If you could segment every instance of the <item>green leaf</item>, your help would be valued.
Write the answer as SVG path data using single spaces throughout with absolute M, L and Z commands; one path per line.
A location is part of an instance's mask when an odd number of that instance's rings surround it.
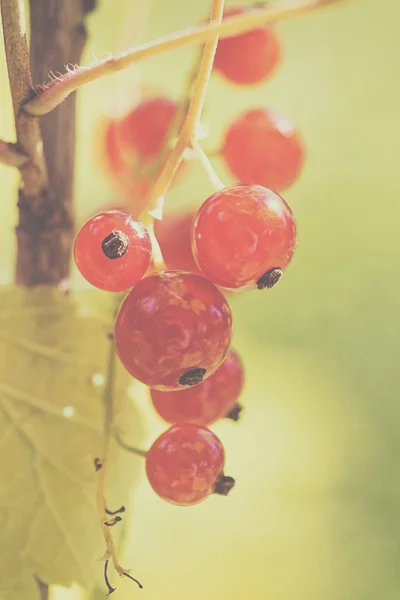
M 42 288 L 31 290 L 4 288 L 0 291 L 0 478 L 2 483 L 0 493 L 0 600 L 37 600 L 38 596 L 34 575 L 49 584 L 54 583 L 66 586 L 77 583 L 90 590 L 101 576 L 102 568 L 101 558 L 105 549 L 96 511 L 96 476 L 93 465 L 93 458 L 101 455 L 104 411 L 102 378 L 105 379 L 109 345 L 107 324 L 54 288 Z M 142 467 L 139 462 L 113 446 L 107 502 L 112 510 L 123 504 L 129 507 L 129 491 L 135 479 L 135 469 Z M 135 443 L 140 443 L 141 430 L 138 416 L 128 396 L 129 377 L 119 367 L 116 384 L 117 418 L 123 422 L 123 429 Z M 122 531 L 120 523 L 115 529 Z

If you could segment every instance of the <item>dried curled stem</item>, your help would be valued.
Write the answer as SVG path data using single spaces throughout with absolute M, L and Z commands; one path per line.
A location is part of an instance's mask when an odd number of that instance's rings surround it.
M 25 104 L 24 109 L 30 114 L 40 116 L 48 113 L 61 103 L 69 94 L 84 85 L 114 72 L 118 71 L 147 58 L 153 57 L 165 51 L 174 49 L 190 44 L 206 42 L 216 36 L 227 37 L 244 32 L 260 25 L 287 19 L 318 8 L 324 7 L 340 0 L 287 0 L 274 5 L 256 9 L 224 19 L 222 23 L 215 22 L 190 28 L 142 45 L 136 48 L 86 67 L 75 66 L 74 68 L 68 68 L 66 73 L 61 74 L 48 83 L 37 96 Z M 12 0 L 3 0 L 4 3 Z
M 103 559 L 105 562 L 104 575 L 109 594 L 116 590 L 110 584 L 108 578 L 108 565 L 110 561 L 120 577 L 126 577 L 136 582 L 139 587 L 142 588 L 142 584 L 130 575 L 128 570 L 123 568 L 119 563 L 117 553 L 110 528 L 120 521 L 122 517 L 116 516 L 110 517 L 110 515 L 123 512 L 126 508 L 122 507 L 117 511 L 111 512 L 107 509 L 106 498 L 106 482 L 110 449 L 110 444 L 112 437 L 112 430 L 115 414 L 114 385 L 115 380 L 116 354 L 113 338 L 110 343 L 109 359 L 107 381 L 104 392 L 105 412 L 105 424 L 103 454 L 101 458 L 95 458 L 95 468 L 98 473 L 97 498 L 98 513 L 101 527 L 106 546 L 106 550 Z
M 25 196 L 39 196 L 47 186 L 47 174 L 43 151 L 43 146 L 38 119 L 31 116 L 21 109 L 31 96 L 32 88 L 32 80 L 30 66 L 30 59 L 27 42 L 24 10 L 23 3 L 18 0 L 1 0 L 1 11 L 6 58 L 15 119 L 18 147 L 30 158 L 20 166 Z
M 5 165 L 19 168 L 26 164 L 29 158 L 25 153 L 19 151 L 16 144 L 10 143 L 0 140 L 0 163 Z

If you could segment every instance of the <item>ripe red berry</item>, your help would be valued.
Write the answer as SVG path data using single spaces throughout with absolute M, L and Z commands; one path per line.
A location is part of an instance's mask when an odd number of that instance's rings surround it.
M 137 284 L 122 302 L 115 325 L 115 340 L 117 352 L 126 369 L 137 379 L 151 387 L 167 390 L 180 389 L 187 386 L 196 385 L 215 371 L 226 356 L 230 344 L 232 329 L 231 313 L 228 304 L 219 290 L 209 281 L 198 275 L 179 271 L 167 271 L 148 276 Z
M 163 219 L 155 221 L 154 228 L 156 237 L 163 255 L 164 261 L 168 269 L 174 270 L 176 269 L 196 273 L 200 273 L 194 259 L 191 244 L 191 232 L 195 213 L 191 212 L 183 215 L 164 215 Z
M 277 35 L 272 27 L 259 27 L 248 32 L 219 40 L 214 62 L 214 68 L 231 82 L 244 85 L 261 82 L 270 76 L 281 59 L 281 46 Z M 231 16 L 254 9 L 246 8 L 244 9 L 232 9 L 225 12 L 225 16 Z
M 192 423 L 200 425 L 208 425 L 225 416 L 235 407 L 243 386 L 243 369 L 239 357 L 234 351 L 230 350 L 226 358 L 213 375 L 195 387 L 182 390 L 168 392 L 151 389 L 151 396 L 154 407 L 162 418 L 169 423 Z
M 130 214 L 119 211 L 109 211 L 100 213 L 91 218 L 81 229 L 76 238 L 74 249 L 74 257 L 78 268 L 87 281 L 96 287 L 108 291 L 123 291 L 135 285 L 143 276 L 150 265 L 152 250 L 151 241 L 148 233 L 143 224 L 135 219 Z
M 297 178 L 300 173 L 304 160 L 304 149 L 299 135 L 289 120 L 275 110 L 253 109 L 244 113 L 232 123 L 226 135 L 222 150 L 222 154 L 230 171 L 240 182 L 258 184 L 276 191 L 280 191 L 290 186 Z
M 294 254 L 296 239 L 296 227 L 293 215 L 288 205 L 279 195 L 263 187 L 254 185 L 236 185 L 216 193 L 206 200 L 198 211 L 193 228 L 193 250 L 198 265 L 204 275 L 216 284 L 227 288 L 238 289 L 272 287 L 279 279 L 284 268 L 288 265 Z
M 106 164 L 112 175 L 117 175 L 123 171 L 126 166 L 118 144 L 117 132 L 119 124 L 116 119 L 109 119 L 104 125 L 103 133 L 104 137 L 104 153 Z
M 173 101 L 167 98 L 161 97 L 157 97 L 143 101 L 122 119 L 119 124 L 118 131 L 118 138 L 125 152 L 134 154 L 138 153 L 145 158 L 155 158 L 162 148 L 172 127 L 178 108 L 177 104 Z
M 180 505 L 193 505 L 203 500 L 212 493 L 222 493 L 226 495 L 233 486 L 234 482 L 231 478 L 224 477 L 223 472 L 225 459 L 223 446 L 217 436 L 206 428 L 191 424 L 181 424 L 172 427 L 161 435 L 153 444 L 147 454 L 146 461 L 146 471 L 149 482 L 153 489 L 160 497 L 169 502 Z M 225 482 L 231 484 L 222 491 L 218 488 Z

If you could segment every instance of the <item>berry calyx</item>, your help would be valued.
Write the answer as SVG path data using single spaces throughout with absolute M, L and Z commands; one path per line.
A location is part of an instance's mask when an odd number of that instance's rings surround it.
M 214 489 L 214 493 L 220 495 L 227 496 L 235 484 L 235 480 L 232 477 L 222 474 L 219 478 L 215 484 Z
M 144 275 L 149 267 L 151 260 L 152 249 L 150 237 L 144 225 L 127 213 L 115 210 L 99 213 L 87 221 L 77 235 L 74 247 L 74 257 L 78 268 L 87 281 L 99 289 L 116 292 L 125 290 L 136 284 Z
M 214 61 L 214 69 L 231 82 L 241 85 L 255 84 L 265 80 L 273 73 L 281 58 L 281 45 L 278 37 L 274 29 L 270 27 L 259 27 L 244 33 L 224 38 L 219 40 Z M 237 8 L 225 11 L 224 17 L 255 10 L 250 8 Z
M 274 110 L 260 109 L 253 109 L 247 111 L 238 117 L 231 125 L 226 134 L 222 150 L 222 155 L 228 168 L 236 179 L 242 182 L 261 185 L 279 192 L 290 186 L 298 178 L 304 162 L 304 150 L 301 138 L 291 122 L 284 116 Z
M 232 332 L 232 321 L 230 309 L 224 297 L 212 282 L 198 275 L 181 271 L 166 271 L 153 274 L 140 281 L 125 298 L 118 313 L 115 325 L 115 340 L 117 353 L 129 373 L 142 382 L 151 387 L 163 390 L 173 390 L 195 385 L 213 373 L 225 358 L 229 348 Z
M 222 482 L 227 479 L 223 474 L 225 458 L 223 446 L 217 436 L 206 428 L 191 424 L 180 424 L 172 427 L 165 432 L 153 443 L 146 456 L 146 472 L 149 482 L 153 489 L 160 497 L 169 502 L 180 505 L 193 505 L 203 500 L 213 493 L 220 493 L 223 488 L 227 489 L 229 484 Z
M 124 117 L 119 123 L 117 137 L 121 146 L 126 153 L 138 154 L 147 159 L 154 159 L 161 150 L 168 137 L 178 110 L 178 105 L 173 101 L 168 98 L 162 97 L 155 97 L 143 101 Z
M 272 268 L 260 277 L 257 281 L 257 288 L 260 290 L 267 288 L 272 288 L 280 279 L 283 273 L 280 268 Z
M 118 231 L 112 231 L 102 242 L 102 249 L 104 253 L 107 257 L 111 259 L 115 259 L 119 258 L 125 254 L 128 250 L 129 244 L 129 240 L 127 236 L 121 231 L 117 230 Z
M 245 289 L 271 287 L 279 279 L 281 272 L 288 266 L 295 252 L 296 238 L 296 224 L 291 210 L 285 201 L 277 193 L 258 185 L 237 185 L 217 192 L 205 201 L 198 211 L 193 227 L 193 250 L 196 261 L 202 273 L 214 283 L 223 287 L 235 289 Z
M 196 368 L 185 372 L 184 374 L 180 376 L 179 380 L 179 384 L 183 386 L 195 386 L 199 384 L 203 381 L 204 376 L 206 373 L 206 369 L 202 368 Z
M 240 420 L 242 411 L 243 411 L 243 406 L 238 403 L 225 415 L 225 418 L 232 420 L 235 422 L 237 422 Z
M 244 377 L 242 364 L 237 353 L 231 350 L 214 374 L 195 387 L 181 390 L 169 391 L 150 390 L 152 402 L 159 415 L 166 421 L 172 424 L 177 423 L 192 423 L 200 425 L 208 425 L 222 418 L 230 418 L 237 420 L 241 407 L 236 403 L 242 391 Z M 232 416 L 235 410 L 236 417 Z

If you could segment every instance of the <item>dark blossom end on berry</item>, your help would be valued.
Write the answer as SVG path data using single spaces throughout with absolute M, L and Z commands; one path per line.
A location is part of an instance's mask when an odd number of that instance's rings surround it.
M 129 240 L 126 234 L 118 230 L 113 230 L 102 242 L 102 249 L 107 258 L 112 259 L 117 259 L 124 255 L 128 250 L 129 244 Z
M 231 490 L 235 485 L 235 479 L 229 476 L 224 476 L 226 475 L 222 474 L 217 481 L 214 488 L 214 493 L 219 495 L 226 496 L 228 495 Z
M 270 289 L 279 281 L 283 274 L 282 270 L 279 268 L 272 268 L 260 277 L 257 281 L 257 287 L 260 291 L 266 288 Z
M 243 411 L 243 406 L 238 403 L 227 413 L 225 418 L 238 422 L 240 420 L 242 411 Z
M 184 385 L 192 386 L 197 385 L 202 382 L 206 373 L 206 369 L 202 368 L 196 368 L 186 372 L 179 378 L 179 384 Z

